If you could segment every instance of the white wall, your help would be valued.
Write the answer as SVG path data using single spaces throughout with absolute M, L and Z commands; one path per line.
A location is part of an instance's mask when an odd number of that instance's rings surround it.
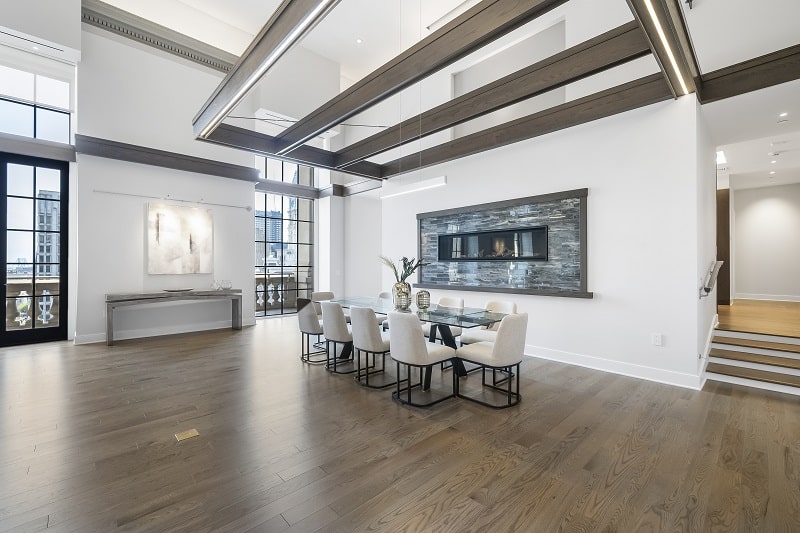
M 155 292 L 167 288 L 185 288 L 210 289 L 214 279 L 232 280 L 234 287 L 243 289 L 243 324 L 254 324 L 253 267 L 253 213 L 244 208 L 253 205 L 253 185 L 249 183 L 83 155 L 78 156 L 77 322 L 75 339 L 77 343 L 103 341 L 105 337 L 104 295 L 108 293 Z M 146 225 L 148 202 L 207 208 L 212 212 L 214 234 L 213 273 L 188 275 L 152 275 L 147 273 Z M 119 339 L 209 329 L 230 327 L 230 301 L 138 306 L 119 310 L 115 317 L 115 338 Z M 192 203 L 152 199 L 128 195 L 140 195 L 188 200 Z M 227 207 L 197 203 L 202 197 L 205 201 L 241 207 Z
M 315 251 L 315 291 L 330 291 L 336 294 L 344 294 L 345 284 L 345 269 L 350 263 L 345 264 L 345 233 L 344 222 L 345 218 L 344 209 L 345 200 L 341 197 L 330 196 L 316 200 L 315 232 L 317 236 Z
M 254 203 L 253 183 L 95 157 L 80 155 L 72 179 L 77 185 L 69 207 L 78 220 L 71 232 L 70 257 L 78 262 L 72 269 L 72 277 L 77 280 L 77 290 L 73 290 L 69 308 L 76 318 L 75 342 L 89 342 L 105 340 L 104 297 L 105 293 L 153 291 L 180 287 L 209 288 L 214 279 L 230 279 L 234 287 L 243 289 L 243 323 L 254 324 L 253 261 L 253 213 L 245 209 Z M 193 140 L 191 119 L 221 79 L 221 74 L 89 28 L 83 35 L 82 61 L 78 69 L 78 133 L 252 167 L 253 155 Z M 157 202 L 158 197 L 189 201 L 175 204 L 204 207 L 212 210 L 214 229 L 214 274 L 169 276 L 147 274 L 145 239 L 147 202 Z M 124 309 L 116 314 L 115 338 L 125 338 L 231 326 L 229 301 L 185 303 Z M 227 204 L 236 208 L 209 204 Z
M 83 33 L 82 60 L 78 69 L 78 133 L 138 145 L 242 165 L 253 166 L 253 156 L 249 153 L 194 140 L 192 119 L 222 79 L 222 74 L 89 26 Z
M 735 215 L 735 283 L 737 299 L 756 299 L 800 301 L 800 277 L 797 272 L 800 261 L 800 184 L 736 190 Z
M 375 296 L 380 292 L 387 289 L 383 281 L 382 271 L 383 267 L 379 260 L 381 252 L 382 224 L 382 211 L 380 193 L 376 190 L 344 198 L 345 263 L 344 274 L 344 294 Z
M 697 148 L 697 110 L 694 98 L 687 98 L 658 104 L 424 170 L 398 180 L 447 175 L 446 187 L 383 200 L 382 253 L 394 257 L 417 255 L 417 213 L 459 207 L 578 188 L 588 187 L 588 288 L 595 293 L 594 299 L 581 299 L 509 295 L 530 317 L 526 353 L 582 365 L 690 387 L 699 387 L 698 339 L 698 236 L 701 232 L 700 206 L 707 206 L 708 199 L 699 200 Z M 497 294 L 462 292 L 467 305 L 480 306 Z M 393 283 L 388 269 L 382 269 L 382 288 L 387 289 Z M 658 347 L 651 344 L 652 333 L 662 333 L 665 345 Z M 434 299 L 455 291 L 431 291 Z M 348 261 L 359 260 L 350 254 Z
M 275 64 L 259 82 L 249 98 L 266 103 L 265 107 L 271 111 L 299 119 L 339 94 L 340 82 L 340 71 L 338 63 L 318 55 L 298 45 L 289 50 L 283 58 Z
M 683 98 L 694 100 L 697 111 L 696 146 L 697 205 L 696 209 L 698 222 L 697 245 L 697 284 L 698 288 L 704 285 L 708 271 L 717 258 L 716 231 L 716 151 L 703 115 L 700 110 L 700 105 L 692 95 Z M 697 320 L 697 357 L 698 371 L 704 370 L 714 330 L 717 324 L 717 294 L 716 289 L 701 299 L 698 291 Z

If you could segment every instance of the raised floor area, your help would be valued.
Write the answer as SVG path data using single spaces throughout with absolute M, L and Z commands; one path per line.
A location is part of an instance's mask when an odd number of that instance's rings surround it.
M 0 531 L 344 531 L 800 531 L 800 405 L 796 397 L 724 383 L 710 383 L 700 392 L 532 358 L 522 362 L 520 405 L 500 412 L 454 399 L 426 410 L 404 407 L 389 399 L 389 392 L 363 389 L 350 376 L 334 375 L 299 361 L 300 339 L 295 317 L 262 320 L 250 328 L 120 342 L 115 346 L 56 343 L 0 349 Z M 177 443 L 174 434 L 193 429 L 200 435 Z
M 794 337 L 800 337 L 800 302 L 753 300 L 734 300 L 733 305 L 718 305 L 719 325 L 719 330 L 758 334 Z

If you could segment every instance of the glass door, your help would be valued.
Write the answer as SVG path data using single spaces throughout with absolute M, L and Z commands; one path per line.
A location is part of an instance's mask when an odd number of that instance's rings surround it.
M 0 153 L 0 190 L 4 199 L 2 203 L 5 213 L 0 218 L 0 248 L 5 269 L 3 274 L 4 298 L 4 326 L 0 335 L 0 345 L 5 346 L 66 339 L 67 285 L 67 247 L 68 163 L 24 156 Z

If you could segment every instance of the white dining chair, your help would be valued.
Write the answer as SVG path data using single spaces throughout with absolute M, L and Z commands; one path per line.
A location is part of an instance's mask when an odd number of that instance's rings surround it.
M 322 318 L 321 302 L 331 300 L 335 298 L 334 293 L 329 291 L 319 291 L 317 292 L 312 292 L 311 299 L 314 304 L 320 319 Z M 343 309 L 345 317 L 347 323 L 350 323 L 349 310 Z
M 437 307 L 443 307 L 459 309 L 464 309 L 464 298 L 448 297 L 440 297 L 437 303 Z M 462 328 L 458 326 L 448 326 L 451 334 L 454 339 L 458 337 L 462 334 Z M 430 337 L 432 324 L 426 322 L 421 324 L 421 328 L 425 337 Z
M 326 363 L 327 356 L 322 357 L 327 351 L 320 349 L 312 352 L 312 347 L 318 347 L 323 331 L 322 322 L 318 317 L 311 301 L 307 299 L 297 298 L 297 305 L 298 309 L 297 313 L 298 323 L 301 334 L 301 361 L 311 364 L 321 364 Z M 312 336 L 317 339 L 312 343 Z
M 495 343 L 483 341 L 460 347 L 456 352 L 456 356 L 461 360 L 479 365 L 482 369 L 482 386 L 502 393 L 507 397 L 504 404 L 493 404 L 462 394 L 456 381 L 456 396 L 493 408 L 506 408 L 518 404 L 520 400 L 519 387 L 519 368 L 523 357 L 527 330 L 528 313 L 507 315 L 503 318 L 498 329 Z M 492 369 L 492 383 L 486 383 L 486 369 Z M 503 379 L 497 380 L 496 371 L 502 371 Z M 516 381 L 516 391 L 512 390 L 512 381 Z M 507 388 L 498 387 L 504 380 Z
M 383 307 L 391 307 L 393 302 L 391 293 L 387 291 L 379 292 L 378 299 L 378 303 Z M 381 319 L 381 326 L 384 331 L 388 330 L 388 318 L 384 316 L 382 321 Z M 377 318 L 382 318 L 381 316 Z
M 423 371 L 432 372 L 433 366 L 439 363 L 453 359 L 456 350 L 447 346 L 427 342 L 423 336 L 419 334 L 421 325 L 417 315 L 412 313 L 390 312 L 388 316 L 392 359 L 396 362 L 397 376 L 401 377 L 401 364 L 405 367 L 408 379 L 405 387 L 401 387 L 400 381 L 397 382 L 396 391 L 392 393 L 392 397 L 401 403 L 418 407 L 427 407 L 448 399 L 454 397 L 458 378 L 455 372 L 451 372 L 452 382 L 450 393 L 442 397 L 436 398 L 426 403 L 421 403 L 413 399 L 412 389 L 423 389 Z M 419 382 L 413 385 L 411 379 L 413 367 L 419 370 Z
M 463 331 L 459 339 L 461 345 L 470 344 L 483 341 L 494 342 L 496 339 L 499 321 L 487 327 L 468 328 Z M 506 314 L 515 314 L 517 310 L 516 302 L 496 300 L 487 302 L 483 308 L 487 311 Z
M 357 370 L 354 367 L 346 370 L 339 370 L 338 365 L 352 363 L 352 354 L 353 340 L 351 331 L 346 321 L 342 308 L 338 303 L 326 301 L 321 302 L 322 313 L 323 333 L 325 337 L 326 345 L 326 369 L 334 373 L 343 374 L 353 373 Z M 337 348 L 341 344 L 343 349 L 339 355 Z M 331 344 L 334 346 L 331 351 Z
M 375 378 L 370 384 L 370 377 L 379 374 L 387 375 L 386 368 L 386 356 L 390 350 L 390 339 L 388 333 L 382 332 L 376 320 L 376 314 L 372 309 L 364 307 L 351 307 L 351 321 L 354 355 L 357 366 L 356 380 L 362 385 L 372 388 L 386 388 L 397 384 L 389 378 L 384 378 L 376 383 Z M 378 366 L 376 356 L 380 356 L 380 366 Z M 362 370 L 362 352 L 364 356 L 364 367 Z

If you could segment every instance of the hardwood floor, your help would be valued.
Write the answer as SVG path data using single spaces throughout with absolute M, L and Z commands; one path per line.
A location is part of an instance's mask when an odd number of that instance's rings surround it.
M 620 531 L 800 531 L 800 403 L 796 397 L 714 382 L 701 392 L 535 359 L 523 362 L 520 406 L 500 412 L 454 399 L 425 410 L 404 407 L 390 400 L 388 391 L 367 390 L 353 383 L 352 376 L 331 375 L 321 367 L 301 364 L 297 323 L 293 317 L 261 321 L 253 328 L 121 342 L 114 346 L 56 343 L 0 350 L 0 531 L 302 531 L 461 531 Z M 177 443 L 173 434 L 194 428 L 200 436 Z M 472 374 L 465 381 L 471 386 L 480 379 Z
M 733 305 L 718 305 L 719 324 L 718 329 L 726 331 L 733 331 L 793 337 L 800 337 L 800 302 L 752 300 L 739 299 L 734 301 Z

